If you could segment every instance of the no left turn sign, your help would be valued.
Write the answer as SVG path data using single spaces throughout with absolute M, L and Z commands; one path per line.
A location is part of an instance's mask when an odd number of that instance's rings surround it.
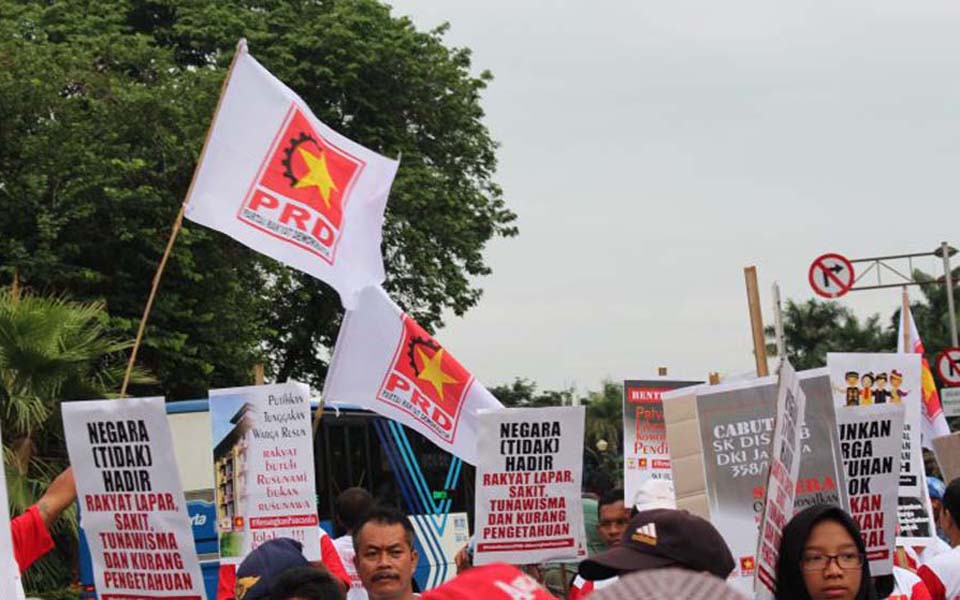
M 825 298 L 837 298 L 847 293 L 852 287 L 854 283 L 854 271 L 853 266 L 849 260 L 841 255 L 833 253 L 827 253 L 815 259 L 811 265 L 808 274 L 809 282 L 815 293 Z
M 960 386 L 960 348 L 947 348 L 938 354 L 935 361 L 935 366 L 942 381 L 948 386 Z

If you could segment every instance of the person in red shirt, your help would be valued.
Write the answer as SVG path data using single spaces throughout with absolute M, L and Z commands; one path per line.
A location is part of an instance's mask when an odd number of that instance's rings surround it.
M 321 563 L 343 587 L 344 592 L 350 588 L 351 580 L 345 569 L 337 551 L 330 538 L 324 530 L 320 529 Z M 236 565 L 220 564 L 217 596 L 217 600 L 235 600 L 236 570 Z
M 943 531 L 948 537 L 952 549 L 934 557 L 919 567 L 917 574 L 928 588 L 932 600 L 955 600 L 960 599 L 960 478 L 956 478 L 948 485 L 943 495 L 942 506 L 940 513 L 940 524 Z
M 10 525 L 14 555 L 21 573 L 25 572 L 34 562 L 53 549 L 54 545 L 49 529 L 67 507 L 75 501 L 77 493 L 72 468 L 68 468 L 56 477 L 36 504 L 29 507 L 27 511 L 11 520 Z

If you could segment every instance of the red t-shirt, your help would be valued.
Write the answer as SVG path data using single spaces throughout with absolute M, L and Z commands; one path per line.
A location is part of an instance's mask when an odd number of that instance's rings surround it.
M 12 539 L 13 551 L 21 573 L 25 572 L 35 561 L 54 548 L 54 543 L 36 505 L 32 505 L 26 512 L 11 520 L 10 524 Z
M 937 555 L 927 563 L 920 566 L 917 573 L 926 585 L 933 600 L 960 600 L 960 545 L 947 552 Z
M 344 583 L 345 589 L 350 589 L 351 579 L 346 571 L 335 547 L 327 534 L 321 530 L 320 540 L 321 556 L 321 561 L 334 577 Z M 219 577 L 217 595 L 217 600 L 234 600 L 235 596 L 236 576 L 236 565 L 221 564 L 219 570 Z

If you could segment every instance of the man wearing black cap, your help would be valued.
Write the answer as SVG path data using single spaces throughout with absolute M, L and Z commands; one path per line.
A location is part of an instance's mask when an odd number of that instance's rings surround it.
M 584 561 L 579 565 L 578 576 L 590 581 L 607 580 L 632 572 L 664 568 L 679 568 L 697 572 L 703 572 L 725 580 L 734 569 L 735 563 L 729 548 L 717 530 L 707 521 L 684 510 L 666 509 L 654 509 L 639 512 L 632 517 L 621 539 L 620 545 Z

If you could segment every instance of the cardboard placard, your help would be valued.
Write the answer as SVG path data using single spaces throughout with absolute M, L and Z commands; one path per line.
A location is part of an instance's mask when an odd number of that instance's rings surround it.
M 868 353 L 828 353 L 828 366 L 836 406 L 860 407 L 886 404 L 903 405 L 905 412 L 902 439 L 902 453 L 905 458 L 900 461 L 899 507 L 898 516 L 899 528 L 898 545 L 925 546 L 933 543 L 937 531 L 928 495 L 921 447 L 922 391 L 921 364 L 922 354 Z
M 898 509 L 896 497 L 900 476 L 901 448 L 905 410 L 901 404 L 875 404 L 870 406 L 852 406 L 838 408 L 837 420 L 844 468 L 844 479 L 849 499 L 849 512 L 859 526 L 866 547 L 871 575 L 890 575 L 892 571 Z
M 727 542 L 737 564 L 730 580 L 736 588 L 747 594 L 753 593 L 759 525 L 765 490 L 769 453 L 773 438 L 778 383 L 774 376 L 715 385 L 681 389 L 662 394 L 677 505 L 712 522 Z M 840 483 L 841 460 L 833 402 L 826 368 L 797 373 L 806 400 L 805 421 L 801 431 L 802 449 L 794 513 L 812 504 L 827 503 L 846 506 L 845 494 Z
M 776 588 L 776 572 L 783 529 L 793 515 L 802 453 L 802 428 L 804 421 L 806 398 L 801 388 L 799 379 L 789 362 L 785 361 L 780 364 L 775 428 L 769 459 L 770 464 L 761 519 L 756 563 L 757 571 L 754 585 L 757 599 L 773 599 Z
M 82 524 L 90 552 L 97 594 L 101 600 L 150 600 L 154 599 L 203 600 L 205 593 L 179 473 L 173 451 L 173 441 L 162 398 L 155 397 L 62 403 L 67 448 L 74 471 Z
M 479 412 L 478 462 L 476 476 L 476 548 L 474 563 L 479 565 L 497 562 L 523 564 L 566 559 L 586 558 L 586 550 L 581 497 L 582 457 L 585 410 L 582 406 L 484 410 Z
M 626 380 L 624 384 L 623 418 L 624 422 L 624 489 L 625 503 L 628 507 L 637 504 L 637 494 L 648 480 L 670 480 L 672 476 L 669 450 L 667 446 L 666 433 L 661 394 L 667 391 L 699 384 L 699 382 L 658 380 Z
M 250 386 L 209 391 L 216 489 L 216 505 L 222 563 L 239 564 L 246 555 L 264 542 L 276 538 L 291 538 L 303 544 L 303 554 L 309 560 L 320 560 L 312 431 L 310 416 L 310 389 L 306 384 L 291 382 L 285 384 Z
M 25 597 L 19 579 L 19 570 L 13 552 L 5 469 L 0 467 L 0 598 L 10 598 L 19 600 Z M 2 438 L 0 438 L 0 448 L 2 448 Z
M 960 477 L 960 432 L 956 432 L 946 436 L 934 438 L 933 443 L 936 459 L 942 473 L 946 482 L 950 482 L 959 477 Z

